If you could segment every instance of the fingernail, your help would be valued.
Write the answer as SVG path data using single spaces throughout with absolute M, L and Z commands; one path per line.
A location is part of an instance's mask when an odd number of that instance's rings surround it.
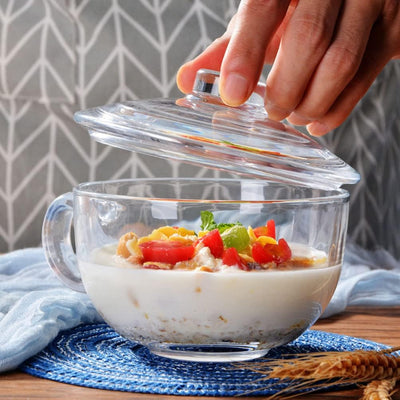
M 325 124 L 321 122 L 317 121 L 316 122 L 312 122 L 312 123 L 307 125 L 307 129 L 309 133 L 313 136 L 322 136 L 328 133 L 331 129 Z
M 182 65 L 179 69 L 176 76 L 176 82 L 179 90 L 183 92 L 184 93 L 190 93 L 192 89 L 195 76 L 190 67 L 189 63 L 185 63 L 187 64 Z
M 249 85 L 248 81 L 245 77 L 240 74 L 236 73 L 229 73 L 223 82 L 223 85 L 221 85 L 220 92 L 222 100 L 228 105 L 233 106 L 237 106 L 242 104 L 248 98 Z

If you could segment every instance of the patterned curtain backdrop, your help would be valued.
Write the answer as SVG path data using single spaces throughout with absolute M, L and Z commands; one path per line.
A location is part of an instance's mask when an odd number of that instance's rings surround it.
M 355 186 L 348 188 L 352 194 L 349 220 L 349 238 L 367 248 L 384 247 L 400 259 L 400 108 L 400 59 L 389 63 L 376 80 L 365 97 L 361 100 L 347 121 L 334 131 L 323 138 L 323 142 L 339 156 L 358 170 L 361 176 L 361 181 Z
M 23 247 L 39 245 L 42 220 L 49 203 L 58 195 L 68 191 L 79 182 L 129 177 L 173 176 L 220 176 L 219 172 L 175 162 L 130 153 L 93 142 L 85 130 L 74 123 L 72 116 L 76 110 L 128 99 L 180 96 L 175 84 L 175 74 L 180 65 L 193 57 L 224 32 L 227 22 L 236 10 L 238 0 L 8 0 L 0 3 L 0 253 Z M 349 233 L 352 239 L 367 247 L 383 246 L 400 258 L 400 241 L 396 241 L 395 231 L 400 226 L 400 160 L 400 64 L 394 61 L 384 71 L 344 125 L 322 140 L 326 145 L 361 172 L 363 181 L 352 189 Z
M 23 247 L 39 245 L 43 216 L 52 199 L 84 181 L 132 177 L 139 177 L 217 174 L 216 172 L 135 154 L 94 143 L 85 130 L 74 123 L 72 116 L 76 110 L 127 99 L 180 96 L 175 84 L 175 74 L 180 65 L 202 51 L 213 39 L 223 34 L 227 22 L 236 10 L 237 1 L 229 0 L 119 0 L 39 0 L 11 1 L 0 2 L 0 238 L 0 253 Z

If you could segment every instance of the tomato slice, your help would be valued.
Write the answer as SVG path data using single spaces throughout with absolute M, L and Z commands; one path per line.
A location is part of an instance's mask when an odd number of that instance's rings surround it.
M 240 257 L 236 248 L 232 247 L 230 247 L 224 251 L 222 259 L 223 263 L 224 264 L 230 266 L 238 266 L 240 269 L 245 270 L 250 270 L 250 269 L 247 264 L 243 262 L 243 261 Z
M 268 220 L 265 226 L 260 226 L 253 229 L 253 231 L 256 237 L 265 236 L 271 237 L 275 239 L 276 239 L 276 229 L 274 220 L 270 219 L 272 220 Z
M 223 254 L 224 250 L 224 246 L 222 238 L 218 229 L 214 229 L 206 234 L 201 240 L 203 244 L 209 248 L 212 255 L 217 258 L 221 258 Z
M 282 238 L 278 240 L 278 244 L 265 244 L 264 246 L 257 242 L 252 246 L 252 256 L 255 262 L 261 264 L 271 262 L 275 262 L 279 264 L 289 260 L 292 255 L 291 250 L 288 244 L 285 239 Z
M 167 263 L 172 264 L 176 264 L 177 262 L 189 260 L 193 257 L 195 250 L 194 246 L 191 244 L 186 244 L 176 241 L 168 240 L 156 240 L 152 241 L 148 241 L 140 244 L 139 246 L 142 252 L 143 256 L 144 262 L 150 261 Z
M 276 239 L 276 228 L 274 220 L 270 219 L 272 220 L 268 220 L 266 224 L 268 232 L 267 236 L 271 237 L 275 239 Z
M 277 245 L 272 245 L 268 247 L 266 246 L 261 245 L 260 243 L 256 242 L 252 247 L 252 256 L 255 262 L 262 264 L 268 263 L 274 261 L 274 255 L 272 250 L 272 246 L 276 246 Z
M 255 235 L 257 238 L 263 236 L 268 236 L 268 230 L 267 226 L 259 226 L 254 228 L 253 227 L 253 231 Z
M 288 244 L 285 239 L 282 238 L 278 240 L 278 249 L 276 257 L 279 263 L 287 261 L 291 258 L 292 254 L 291 250 Z

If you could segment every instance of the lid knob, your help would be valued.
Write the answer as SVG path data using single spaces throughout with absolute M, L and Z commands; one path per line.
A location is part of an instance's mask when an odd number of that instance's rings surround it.
M 211 95 L 216 97 L 220 97 L 219 94 L 219 72 L 205 69 L 200 69 L 197 73 L 193 88 L 193 93 L 200 95 Z
M 223 102 L 220 96 L 219 89 L 220 73 L 217 71 L 205 69 L 201 69 L 197 71 L 196 78 L 194 83 L 192 92 L 196 95 L 203 98 L 205 97 L 212 98 L 214 103 L 216 102 L 223 104 Z M 264 105 L 265 85 L 259 82 L 256 87 L 249 99 L 245 103 L 245 105 L 250 105 L 259 107 L 263 107 Z

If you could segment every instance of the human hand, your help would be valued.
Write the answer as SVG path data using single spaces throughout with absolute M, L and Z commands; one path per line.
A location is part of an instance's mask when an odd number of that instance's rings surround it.
M 273 65 L 267 78 L 266 87 L 265 107 L 271 119 L 280 120 L 286 118 L 295 125 L 305 125 L 312 135 L 321 136 L 340 125 L 347 117 L 389 60 L 400 57 L 400 1 L 396 0 L 263 0 L 242 0 L 236 13 L 223 36 L 215 40 L 202 54 L 181 67 L 177 76 L 178 87 L 186 94 L 191 91 L 197 70 L 201 68 L 220 70 L 220 92 L 223 102 L 235 107 L 246 101 L 256 86 L 265 63 Z

